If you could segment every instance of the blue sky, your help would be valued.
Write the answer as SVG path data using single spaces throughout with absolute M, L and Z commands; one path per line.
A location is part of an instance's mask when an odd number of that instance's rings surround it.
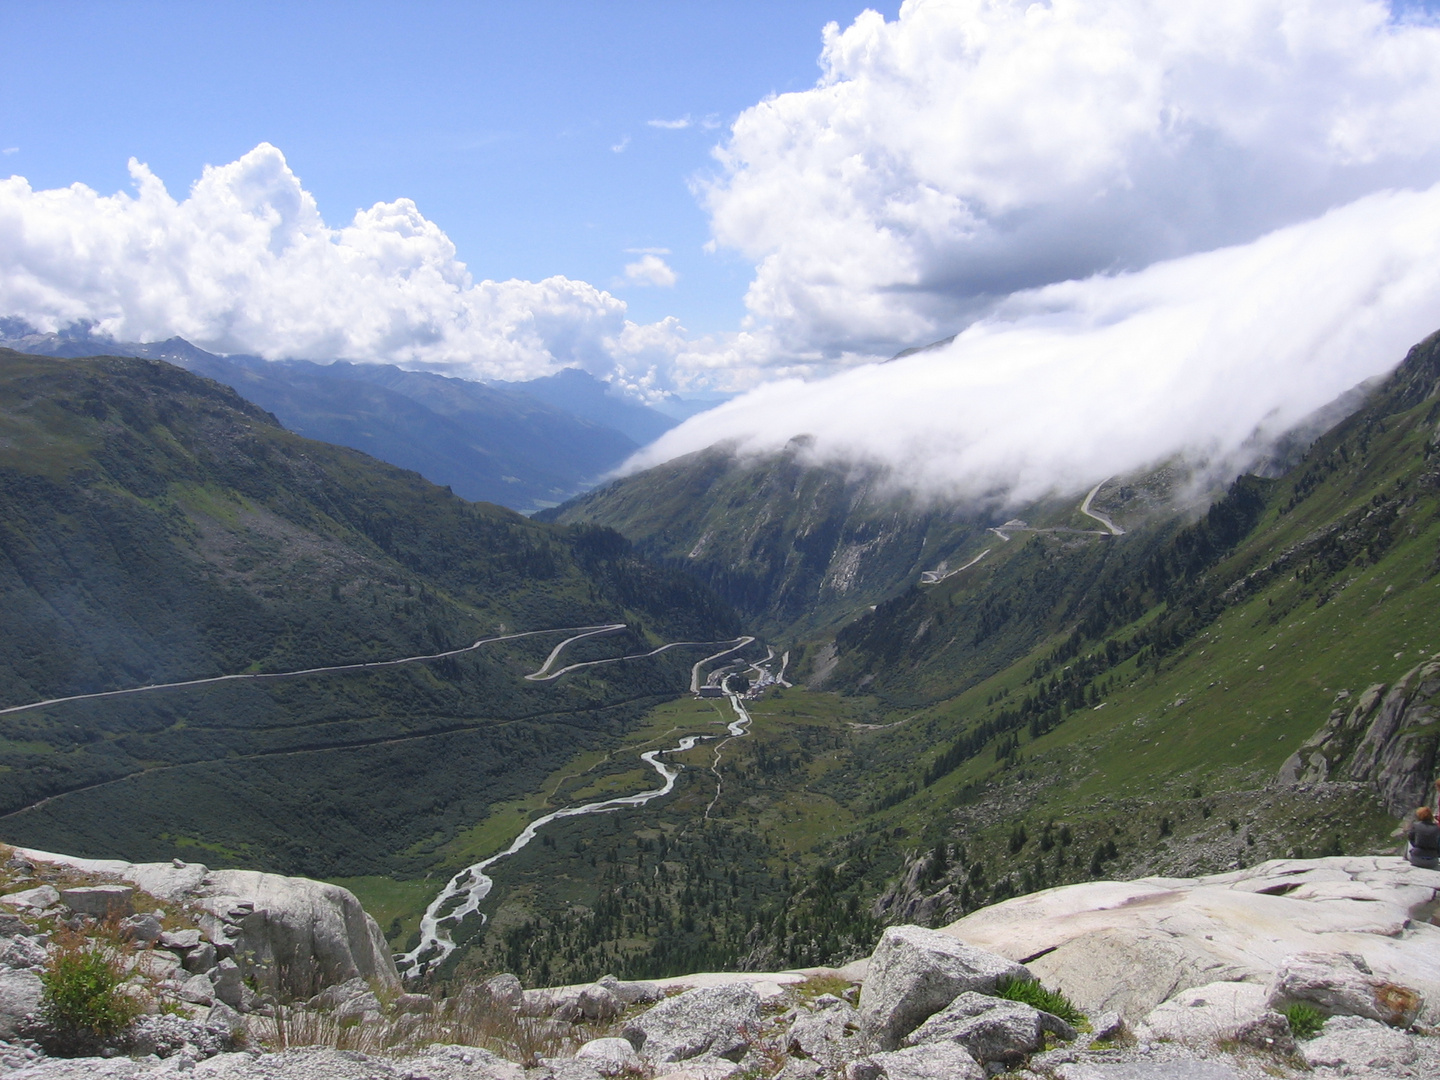
M 867 5 L 894 17 L 898 3 L 867 4 L 836 0 L 587 3 L 529 0 L 525 3 L 93 3 L 5 1 L 0 7 L 0 39 L 10 43 L 0 79 L 0 148 L 18 148 L 0 159 L 0 174 L 19 173 L 40 189 L 83 182 L 103 194 L 129 189 L 128 157 L 145 161 L 178 197 L 208 164 L 224 165 L 265 140 L 279 147 L 332 224 L 378 201 L 409 197 L 448 233 L 476 277 L 538 279 L 558 274 L 614 288 L 641 323 L 677 314 L 693 333 L 728 330 L 738 325 L 752 264 L 730 252 L 704 253 L 709 226 L 688 181 L 713 167 L 709 153 L 739 112 L 769 94 L 809 88 L 817 79 L 822 26 L 832 19 L 847 25 Z M 614 285 L 633 248 L 667 248 L 679 282 L 666 290 Z M 689 116 L 691 128 L 662 130 L 646 123 Z

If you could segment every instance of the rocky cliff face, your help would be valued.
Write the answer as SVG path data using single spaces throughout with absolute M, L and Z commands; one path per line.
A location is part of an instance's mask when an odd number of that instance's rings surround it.
M 1395 685 L 1375 684 L 1366 689 L 1350 708 L 1336 708 L 1322 727 L 1283 764 L 1277 778 L 1285 785 L 1330 780 L 1364 781 L 1373 784 L 1391 813 L 1404 817 L 1431 798 L 1440 733 L 1440 654 L 1410 670 Z

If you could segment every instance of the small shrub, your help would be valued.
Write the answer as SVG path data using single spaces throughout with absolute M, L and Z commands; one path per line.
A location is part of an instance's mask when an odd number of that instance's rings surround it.
M 1087 1022 L 1085 1015 L 1066 997 L 1060 992 L 1047 989 L 1038 981 L 1018 979 L 1002 979 L 997 983 L 996 996 L 1030 1005 L 1039 1010 L 1050 1013 L 1073 1025 L 1083 1024 Z
M 74 935 L 63 938 L 41 975 L 42 989 L 40 1017 L 46 1029 L 47 1050 L 62 1056 L 84 1053 L 126 1029 L 141 1011 L 140 1002 L 124 993 L 120 987 L 126 976 L 121 960 L 121 948 L 112 942 Z
M 1320 1032 L 1326 1021 L 1326 1016 L 1313 1006 L 1303 1003 L 1294 1003 L 1280 1010 L 1289 1023 L 1291 1032 L 1294 1037 L 1301 1040 L 1312 1038 Z

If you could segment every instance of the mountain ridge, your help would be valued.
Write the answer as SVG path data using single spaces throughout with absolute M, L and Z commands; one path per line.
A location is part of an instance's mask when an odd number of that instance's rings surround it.
M 83 328 L 43 335 L 16 319 L 0 319 L 0 343 L 36 354 L 75 358 L 100 354 L 137 356 L 168 361 L 226 384 L 271 413 L 296 433 L 357 449 L 401 467 L 411 469 L 473 501 L 493 502 L 527 512 L 557 503 L 585 489 L 676 422 L 647 407 L 613 398 L 595 378 L 578 371 L 528 383 L 487 384 L 379 364 L 327 363 L 212 354 L 179 337 L 151 343 L 122 343 L 95 336 Z

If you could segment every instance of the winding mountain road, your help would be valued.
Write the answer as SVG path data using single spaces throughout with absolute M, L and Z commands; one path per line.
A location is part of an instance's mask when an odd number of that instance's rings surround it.
M 420 655 L 386 660 L 324 666 L 281 672 L 234 674 L 54 698 L 0 709 L 0 715 L 13 714 L 53 705 L 85 700 L 95 700 L 135 694 L 216 684 L 235 681 L 260 681 L 359 671 L 367 671 L 458 656 L 477 650 L 488 644 L 562 632 L 583 631 L 557 645 L 539 671 L 525 678 L 532 679 L 539 677 L 569 643 L 589 637 L 626 629 L 625 623 L 586 627 L 571 627 L 521 632 L 480 639 L 468 646 L 433 654 Z
M 1091 502 L 1104 484 L 1111 478 L 1107 477 L 1093 487 L 1084 500 L 1080 508 L 1080 513 L 1097 521 L 1106 527 L 1111 535 L 1116 536 L 1124 535 L 1125 530 L 1113 522 L 1109 516 L 1101 512 L 1091 510 Z

